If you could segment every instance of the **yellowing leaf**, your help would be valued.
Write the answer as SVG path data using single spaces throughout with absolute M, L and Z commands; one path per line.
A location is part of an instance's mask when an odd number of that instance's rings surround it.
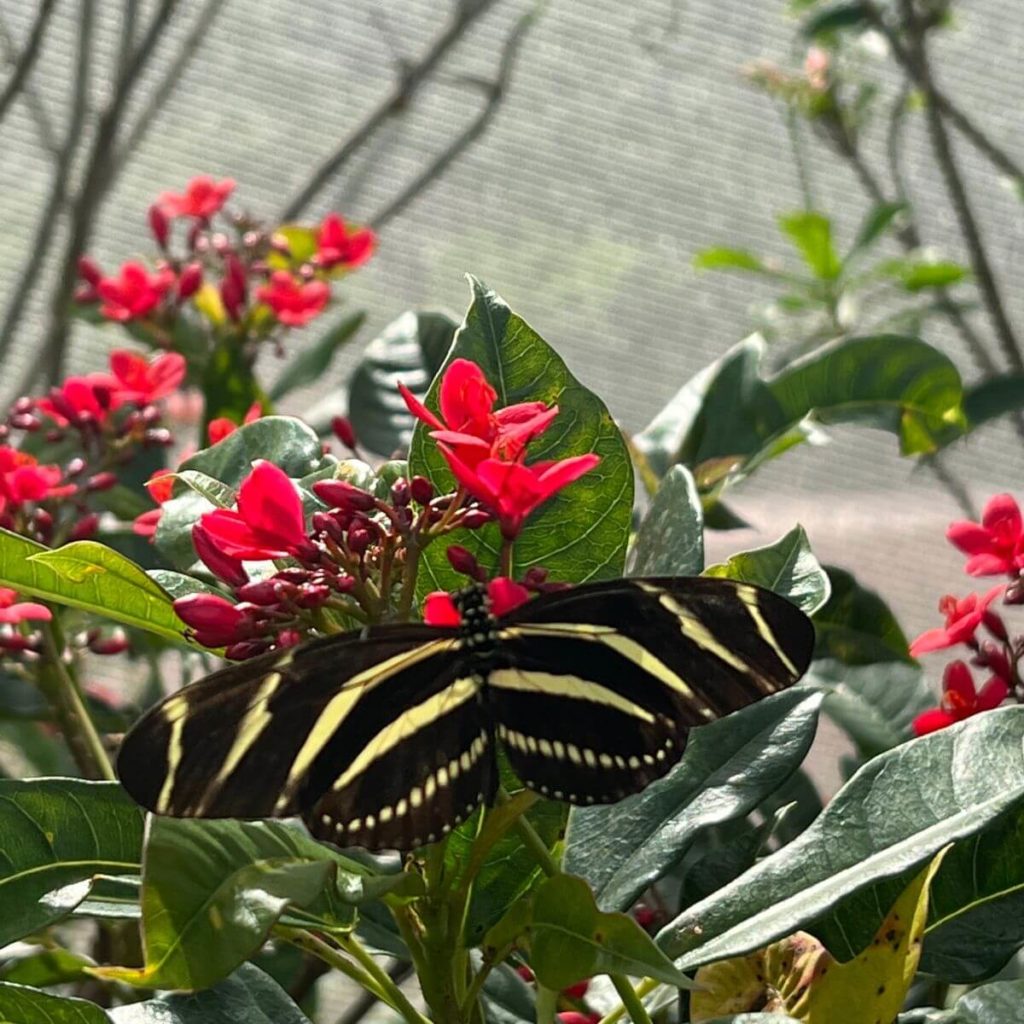
M 808 1024 L 869 1024 L 896 1019 L 917 968 L 928 907 L 928 887 L 948 848 L 939 852 L 903 891 L 867 948 L 847 963 L 839 963 L 815 937 L 801 931 L 758 952 L 702 967 L 695 977 L 702 990 L 691 995 L 691 1021 L 698 1022 L 747 1011 L 780 1012 Z
M 193 301 L 198 310 L 215 325 L 220 325 L 226 322 L 227 314 L 218 289 L 210 283 L 204 283 L 195 295 Z

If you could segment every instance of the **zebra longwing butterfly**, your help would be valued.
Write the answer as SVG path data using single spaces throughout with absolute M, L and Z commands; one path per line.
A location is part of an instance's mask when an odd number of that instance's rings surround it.
M 650 578 L 595 583 L 541 595 L 501 617 L 490 615 L 485 587 L 473 585 L 455 597 L 463 618 L 460 628 L 392 624 L 324 638 L 226 668 L 182 689 L 149 711 L 126 736 L 117 763 L 122 783 L 137 802 L 159 814 L 184 817 L 303 817 L 313 836 L 344 846 L 410 849 L 436 840 L 497 794 L 499 743 L 524 785 L 546 796 L 576 804 L 608 803 L 640 790 L 667 772 L 682 754 L 690 728 L 718 718 L 794 683 L 808 667 L 814 631 L 807 617 L 787 600 L 749 584 L 713 578 Z

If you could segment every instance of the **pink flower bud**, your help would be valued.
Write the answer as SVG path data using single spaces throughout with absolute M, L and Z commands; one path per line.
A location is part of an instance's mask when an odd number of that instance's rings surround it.
M 331 507 L 352 510 L 367 511 L 375 507 L 375 500 L 373 495 L 343 480 L 324 480 L 313 484 L 313 492 Z
M 225 653 L 226 659 L 237 661 L 243 661 L 264 653 L 270 648 L 272 642 L 268 639 L 244 641 L 227 646 Z M 205 643 L 205 641 L 200 640 L 206 646 L 218 646 Z M 199 634 L 197 633 L 195 638 L 199 641 Z
M 78 259 L 77 267 L 79 276 L 95 289 L 103 279 L 102 272 L 94 260 L 87 256 L 83 256 Z
M 117 655 L 129 649 L 130 644 L 124 633 L 119 631 L 107 637 L 99 637 L 90 640 L 88 647 L 91 652 L 98 655 Z
M 457 572 L 476 580 L 486 578 L 475 556 L 465 547 L 458 545 L 449 545 L 446 551 L 447 558 L 453 569 Z
M 292 585 L 271 579 L 243 584 L 235 590 L 235 595 L 239 600 L 259 606 L 269 607 L 279 604 L 286 589 L 292 589 Z
M 358 555 L 363 553 L 369 546 L 372 540 L 371 533 L 367 529 L 357 526 L 349 529 L 347 537 L 347 541 L 349 549 L 352 553 Z
M 341 416 L 336 416 L 331 421 L 332 430 L 339 441 L 349 449 L 355 449 L 357 445 L 357 437 L 353 427 L 349 419 Z
M 301 642 L 302 636 L 297 629 L 284 629 L 279 632 L 276 639 L 277 645 L 281 648 L 289 648 L 295 646 Z
M 68 536 L 71 541 L 90 539 L 97 531 L 99 524 L 100 516 L 96 513 L 89 513 L 78 520 Z
M 390 491 L 392 503 L 400 508 L 408 505 L 411 499 L 411 488 L 408 480 L 404 478 L 399 478 L 392 486 Z
M 86 484 L 86 490 L 92 492 L 99 492 L 108 490 L 114 487 L 117 483 L 117 475 L 109 471 L 105 471 L 96 474 L 89 479 Z
M 174 600 L 174 608 L 179 617 L 195 631 L 196 638 L 205 646 L 214 647 L 228 645 L 244 638 L 248 619 L 236 606 L 219 595 L 207 593 L 196 593 Z
M 482 527 L 492 520 L 492 516 L 485 509 L 475 508 L 467 511 L 460 519 L 459 524 L 465 528 L 470 529 L 476 529 Z
M 410 480 L 410 492 L 412 499 L 421 505 L 427 505 L 432 499 L 434 495 L 434 489 L 433 485 L 427 478 L 417 475 Z
M 166 249 L 169 236 L 170 225 L 167 217 L 159 205 L 154 204 L 149 207 L 148 216 L 149 226 L 155 240 L 161 249 Z
M 231 319 L 235 321 L 239 321 L 246 302 L 247 290 L 245 270 L 238 258 L 233 252 L 224 257 L 225 275 L 220 286 L 220 295 L 226 311 Z
M 202 266 L 197 262 L 193 262 L 184 267 L 178 279 L 177 290 L 179 300 L 184 301 L 193 296 L 201 286 L 203 278 Z
M 301 607 L 306 609 L 320 607 L 330 598 L 331 592 L 330 588 L 324 585 L 317 585 L 307 584 L 300 588 L 296 598 L 296 603 Z

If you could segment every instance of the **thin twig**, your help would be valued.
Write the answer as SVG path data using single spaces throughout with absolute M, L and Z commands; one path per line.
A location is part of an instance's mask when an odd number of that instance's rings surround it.
M 56 155 L 59 149 L 57 134 L 41 97 L 30 81 L 26 81 L 22 87 L 22 94 L 27 108 L 34 121 L 42 147 L 49 154 Z M 11 62 L 17 59 L 17 47 L 13 37 L 4 20 L 0 16 L 0 48 L 6 61 Z
M 386 121 L 407 108 L 417 90 L 436 68 L 448 52 L 478 18 L 495 4 L 496 0 L 460 0 L 450 23 L 419 62 L 401 66 L 398 81 L 391 93 L 321 164 L 285 207 L 280 216 L 281 221 L 294 220 Z
M 0 94 L 0 120 L 1 122 L 11 104 L 19 94 L 39 54 L 48 23 L 56 5 L 56 0 L 40 0 L 36 16 L 21 54 L 15 60 L 11 75 Z
M 366 990 L 362 990 L 349 1004 L 335 1024 L 356 1024 L 372 1010 L 379 1000 L 374 994 Z M 402 961 L 394 961 L 386 969 L 389 976 L 395 984 L 400 986 L 413 972 L 412 964 Z
M 124 141 L 119 145 L 114 164 L 123 165 L 138 148 L 172 93 L 178 85 L 183 74 L 206 39 L 210 29 L 223 8 L 225 0 L 207 0 L 188 33 L 182 42 L 175 56 L 168 65 L 164 74 L 136 119 L 134 125 L 128 129 Z
M 464 152 L 484 134 L 497 113 L 506 94 L 515 60 L 527 32 L 535 20 L 538 12 L 534 8 L 518 20 L 505 41 L 497 73 L 493 81 L 476 83 L 486 90 L 487 101 L 474 119 L 425 170 L 385 207 L 369 220 L 372 227 L 379 229 L 399 214 L 420 194 L 442 177 Z

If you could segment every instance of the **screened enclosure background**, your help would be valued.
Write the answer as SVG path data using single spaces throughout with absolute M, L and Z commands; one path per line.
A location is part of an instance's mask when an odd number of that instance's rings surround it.
M 759 58 L 798 68 L 803 55 L 783 0 L 551 0 L 525 32 L 502 102 L 483 135 L 384 229 L 377 258 L 346 282 L 344 310 L 367 309 L 368 324 L 317 389 L 292 396 L 284 411 L 299 411 L 341 386 L 365 342 L 407 308 L 446 308 L 460 315 L 469 301 L 464 272 L 482 277 L 562 353 L 574 373 L 601 394 L 626 430 L 640 429 L 685 380 L 751 331 L 753 309 L 773 292 L 753 278 L 692 270 L 693 253 L 712 244 L 738 245 L 783 261 L 791 259 L 774 218 L 802 206 L 792 153 L 777 106 L 748 83 L 740 69 Z M 402 60 L 416 62 L 445 30 L 455 8 L 448 0 L 228 2 L 222 3 L 197 52 L 129 158 L 102 208 L 91 249 L 107 269 L 150 249 L 144 214 L 154 195 L 201 173 L 237 178 L 236 199 L 270 218 L 284 210 L 312 171 L 393 89 Z M 943 542 L 943 529 L 959 510 L 930 472 L 899 456 L 893 436 L 838 426 L 829 447 L 803 447 L 775 461 L 733 492 L 732 505 L 757 528 L 713 537 L 710 557 L 767 542 L 799 520 L 821 559 L 850 567 L 891 603 L 909 635 L 935 624 L 938 595 L 966 589 L 959 555 Z M 493 80 L 508 33 L 531 6 L 521 0 L 494 0 L 409 103 L 302 213 L 311 222 L 332 208 L 355 220 L 373 219 L 474 118 L 486 99 L 474 79 Z M 80 13 L 76 0 L 60 0 L 29 86 L 0 123 L 0 311 L 15 297 L 55 169 L 45 138 L 66 126 Z M 1024 23 L 1016 0 L 982 0 L 963 7 L 934 53 L 942 85 L 1010 151 L 1024 157 L 1019 121 Z M 959 139 L 956 152 L 978 199 L 978 214 L 1014 321 L 1024 329 L 1024 293 L 1019 274 L 1024 216 L 1019 197 Z M 1023 462 L 1017 437 L 1006 425 L 983 429 L 958 446 L 947 461 L 978 504 L 997 490 L 1018 490 Z M 967 262 L 919 117 L 906 144 L 915 206 L 926 239 L 941 255 Z M 808 140 L 816 206 L 834 218 L 840 243 L 847 244 L 869 205 L 852 174 Z M 126 10 L 143 31 L 157 4 L 110 1 L 95 5 L 98 57 L 89 84 L 88 118 L 95 119 L 107 95 Z M 8 397 L 38 352 L 46 284 L 33 291 L 0 380 Z M 177 3 L 145 78 L 158 84 L 205 5 Z M 94 369 L 123 337 L 117 329 L 76 325 L 69 360 L 73 370 Z M 36 2 L 0 2 L 7 54 L 19 49 L 38 8 Z M 957 338 L 937 319 L 923 335 L 950 354 L 968 381 L 978 376 Z M 881 162 L 885 125 L 869 131 L 868 157 Z M 56 245 L 39 273 L 53 276 Z M 973 313 L 978 330 L 991 337 L 984 314 Z

